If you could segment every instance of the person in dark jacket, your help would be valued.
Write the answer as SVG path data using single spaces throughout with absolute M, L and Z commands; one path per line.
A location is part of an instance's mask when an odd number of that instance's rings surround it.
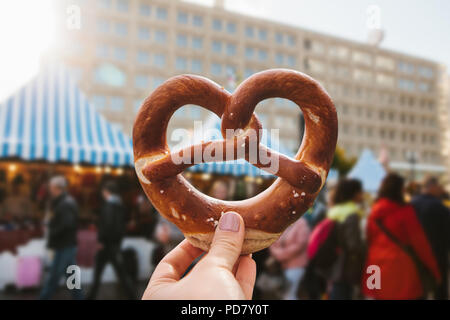
M 49 191 L 51 198 L 51 210 L 52 214 L 48 226 L 48 236 L 47 247 L 54 251 L 53 259 L 50 268 L 49 275 L 45 282 L 42 290 L 40 294 L 40 299 L 50 299 L 56 291 L 60 280 L 63 275 L 68 276 L 67 272 L 67 268 L 72 265 L 76 265 L 76 238 L 78 211 L 78 207 L 76 201 L 67 192 L 67 180 L 62 176 L 56 176 L 51 179 L 49 183 Z M 75 299 L 82 299 L 83 295 L 81 289 L 74 288 L 70 290 Z
M 442 283 L 436 289 L 434 293 L 435 299 L 440 299 L 444 300 L 448 299 L 448 256 L 450 249 L 450 210 L 445 206 L 440 198 L 443 193 L 442 189 L 437 178 L 433 177 L 428 177 L 425 181 L 423 187 L 423 193 L 413 198 L 412 204 L 415 209 L 418 218 L 430 243 L 433 252 L 438 264 L 442 278 Z
M 111 262 L 115 271 L 116 275 L 120 282 L 128 298 L 132 299 L 136 298 L 131 278 L 126 273 L 121 252 L 121 243 L 125 233 L 126 226 L 124 206 L 121 199 L 118 194 L 118 187 L 112 180 L 105 183 L 102 189 L 102 194 L 105 201 L 100 214 L 98 226 L 98 240 L 102 246 L 97 254 L 94 275 L 94 281 L 87 299 L 95 299 L 100 285 L 101 276 L 107 263 Z

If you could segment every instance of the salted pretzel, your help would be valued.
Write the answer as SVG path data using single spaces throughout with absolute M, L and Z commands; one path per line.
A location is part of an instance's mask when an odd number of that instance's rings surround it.
M 160 214 L 176 225 L 193 245 L 207 251 L 219 219 L 224 212 L 235 211 L 243 217 L 246 229 L 242 254 L 254 252 L 267 247 L 279 238 L 282 232 L 309 208 L 325 182 L 334 155 L 337 138 L 337 114 L 332 101 L 322 86 L 312 78 L 300 72 L 284 69 L 272 69 L 255 74 L 240 84 L 233 95 L 209 79 L 193 75 L 182 75 L 171 78 L 159 87 L 145 100 L 138 113 L 133 127 L 133 141 L 135 168 L 137 175 L 146 194 Z M 190 160 L 194 160 L 194 150 L 220 152 L 236 151 L 240 148 L 246 150 L 240 155 L 247 160 L 251 157 L 249 145 L 256 142 L 258 151 L 265 151 L 252 164 L 279 177 L 267 190 L 251 198 L 241 201 L 222 201 L 203 194 L 190 184 L 181 174 L 187 168 L 197 163 L 180 163 L 174 160 L 176 156 L 192 155 Z M 254 112 L 256 105 L 262 100 L 276 97 L 288 99 L 296 103 L 302 110 L 305 121 L 305 130 L 302 143 L 294 159 L 288 157 L 268 148 L 260 143 L 260 134 L 249 134 L 253 132 L 260 132 L 261 124 Z M 222 119 L 221 129 L 224 140 L 208 141 L 171 153 L 166 141 L 166 133 L 169 120 L 177 109 L 188 104 L 198 105 L 213 112 Z M 274 156 L 278 157 L 279 165 L 277 172 L 270 172 L 266 159 Z M 236 130 L 231 138 L 225 134 L 231 129 Z M 239 158 L 238 152 L 234 152 L 233 159 Z M 208 159 L 196 159 L 201 163 Z

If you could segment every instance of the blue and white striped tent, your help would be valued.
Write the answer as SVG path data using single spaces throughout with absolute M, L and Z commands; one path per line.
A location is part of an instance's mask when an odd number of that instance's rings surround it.
M 67 162 L 76 164 L 107 165 L 116 166 L 133 165 L 133 156 L 131 139 L 124 134 L 121 130 L 104 119 L 89 102 L 70 77 L 67 69 L 59 65 L 46 65 L 37 76 L 11 96 L 0 104 L 0 158 L 18 158 L 29 161 L 34 160 L 42 160 L 50 162 Z
M 201 163 L 187 169 L 192 172 L 196 172 L 211 173 L 223 175 L 258 177 L 269 178 L 274 178 L 274 176 L 254 166 L 243 159 L 238 159 L 236 160 L 221 162 Z M 202 140 L 206 141 L 223 139 L 223 138 L 220 132 L 221 121 L 218 117 L 214 115 L 207 120 L 205 126 L 207 130 L 204 130 L 205 136 L 199 136 L 193 138 L 198 142 Z M 286 149 L 281 143 L 277 143 L 271 139 L 270 135 L 267 135 L 267 131 L 263 131 L 262 143 L 263 143 L 270 148 L 293 158 L 294 154 Z

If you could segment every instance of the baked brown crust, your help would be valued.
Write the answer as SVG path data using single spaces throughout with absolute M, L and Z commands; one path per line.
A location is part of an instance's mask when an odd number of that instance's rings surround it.
M 243 82 L 232 95 L 222 87 L 203 77 L 192 75 L 182 75 L 171 78 L 158 88 L 145 100 L 138 113 L 133 130 L 133 145 L 136 171 L 144 191 L 155 207 L 163 216 L 176 225 L 189 239 L 198 238 L 190 242 L 204 249 L 209 248 L 210 235 L 214 232 L 215 227 L 223 212 L 232 211 L 238 212 L 244 219 L 246 229 L 252 230 L 252 234 L 269 240 L 249 243 L 243 253 L 253 252 L 268 246 L 291 224 L 295 221 L 310 207 L 325 181 L 332 162 L 337 140 L 337 114 L 332 100 L 320 84 L 309 76 L 296 71 L 284 69 L 272 69 L 255 74 Z M 246 128 L 258 129 L 262 127 L 254 112 L 255 106 L 262 100 L 276 97 L 288 99 L 298 104 L 303 112 L 305 123 L 305 129 L 303 141 L 294 159 L 281 155 L 259 143 L 259 149 L 279 155 L 279 169 L 276 175 L 280 177 L 266 190 L 252 198 L 241 201 L 222 201 L 207 196 L 195 189 L 180 173 L 193 164 L 175 164 L 166 142 L 167 126 L 170 118 L 177 109 L 187 104 L 199 105 L 213 112 L 222 118 L 222 135 L 226 137 L 226 129 L 243 129 L 244 133 L 232 139 L 202 143 L 199 147 L 203 149 L 213 145 L 224 150 L 228 147 L 236 148 L 256 138 L 246 134 Z M 255 165 L 265 170 L 269 169 L 262 158 Z M 189 147 L 177 153 L 181 155 L 193 148 Z M 244 156 L 248 160 L 248 147 Z M 198 242 L 207 241 L 203 245 Z

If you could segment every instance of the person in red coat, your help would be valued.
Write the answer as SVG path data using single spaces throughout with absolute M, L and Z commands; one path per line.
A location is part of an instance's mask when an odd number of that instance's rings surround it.
M 422 299 L 425 295 L 415 263 L 412 258 L 381 229 L 380 225 L 385 228 L 402 244 L 408 246 L 413 249 L 417 256 L 423 263 L 439 283 L 441 276 L 430 245 L 411 205 L 405 203 L 403 196 L 404 179 L 397 174 L 389 174 L 383 181 L 379 190 L 377 200 L 373 206 L 367 222 L 367 240 L 368 248 L 365 271 L 362 281 L 362 292 L 366 297 L 376 299 Z M 376 274 L 368 270 L 374 270 L 373 266 L 379 267 L 379 285 L 370 285 L 371 276 Z

